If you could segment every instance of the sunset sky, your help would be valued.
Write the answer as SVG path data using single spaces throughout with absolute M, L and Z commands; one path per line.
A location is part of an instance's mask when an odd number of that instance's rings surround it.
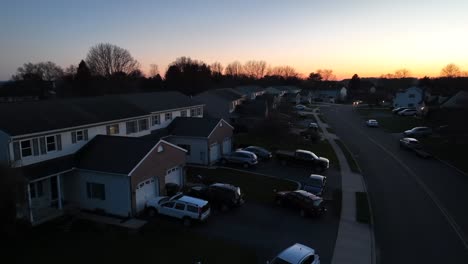
M 64 68 L 85 58 L 88 50 L 91 46 L 101 42 L 112 43 L 128 50 L 142 64 L 142 70 L 146 71 L 152 63 L 159 65 L 160 71 L 164 72 L 168 64 L 178 57 L 187 56 L 210 63 L 218 61 L 225 65 L 231 61 L 264 60 L 273 66 L 289 64 L 305 75 L 320 68 L 332 69 L 339 79 L 350 78 L 355 72 L 361 76 L 378 76 L 406 67 L 416 76 L 438 76 L 442 67 L 450 63 L 458 64 L 463 70 L 468 71 L 468 0 L 425 1 L 413 0 L 378 1 L 374 0 L 330 0 L 278 1 L 274 0 L 256 1 L 205 1 L 201 0 L 133 1 L 82 1 L 17 0 L 2 2 L 0 20 L 0 80 L 8 80 L 17 68 L 27 62 L 53 61 Z

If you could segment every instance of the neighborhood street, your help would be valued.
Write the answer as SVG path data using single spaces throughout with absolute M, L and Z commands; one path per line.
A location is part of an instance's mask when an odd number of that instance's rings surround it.
M 377 259 L 379 263 L 468 263 L 468 215 L 466 209 L 466 203 L 468 199 L 468 178 L 458 172 L 454 169 L 434 159 L 424 160 L 411 153 L 400 149 L 398 143 L 399 135 L 387 133 L 380 128 L 370 128 L 365 126 L 364 121 L 354 110 L 352 106 L 331 105 L 322 107 L 321 110 L 329 124 L 355 157 L 361 168 L 366 182 L 374 215 Z

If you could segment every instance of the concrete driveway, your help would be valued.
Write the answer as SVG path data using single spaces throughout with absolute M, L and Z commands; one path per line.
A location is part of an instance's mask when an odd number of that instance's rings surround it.
M 374 215 L 377 250 L 377 256 L 380 263 L 468 263 L 468 246 L 467 242 L 468 226 L 468 215 L 465 204 L 468 200 L 468 178 L 442 163 L 436 160 L 424 160 L 411 153 L 399 149 L 397 135 L 388 133 L 380 129 L 367 128 L 364 124 L 364 120 L 348 106 L 338 105 L 321 109 L 328 123 L 333 127 L 337 134 L 348 147 L 359 163 L 366 181 Z

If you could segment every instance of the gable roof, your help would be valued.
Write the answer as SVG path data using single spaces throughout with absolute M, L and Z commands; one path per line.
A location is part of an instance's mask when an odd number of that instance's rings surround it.
M 109 121 L 141 116 L 147 115 L 147 112 L 116 97 L 112 97 L 100 96 L 102 97 L 84 98 L 31 102 L 4 104 L 0 104 L 0 130 L 4 131 L 11 136 L 20 135 L 78 126 Z
M 206 95 L 210 95 L 229 101 L 235 101 L 243 98 L 244 96 L 239 92 L 231 88 L 221 88 L 223 89 L 219 89 L 209 90 L 204 92 L 198 95 L 201 96 Z
M 460 91 L 454 95 L 444 102 L 441 106 L 441 108 L 468 108 L 468 92 L 464 91 Z
M 98 135 L 76 153 L 77 163 L 77 168 L 98 171 L 128 175 L 141 160 L 155 147 L 158 142 L 152 140 L 130 137 L 111 136 L 103 135 Z
M 145 111 L 150 112 L 156 112 L 166 110 L 182 108 L 186 107 L 204 105 L 201 103 L 193 100 L 189 97 L 179 92 L 173 91 L 169 91 L 167 92 L 139 93 L 135 94 L 130 94 L 118 95 L 121 99 L 138 107 Z
M 209 137 L 212 132 L 220 122 L 223 122 L 229 126 L 231 126 L 227 122 L 222 119 L 216 118 L 205 117 L 201 118 L 177 117 L 171 123 L 168 127 L 169 134 L 175 136 L 197 137 L 201 137 L 205 138 Z

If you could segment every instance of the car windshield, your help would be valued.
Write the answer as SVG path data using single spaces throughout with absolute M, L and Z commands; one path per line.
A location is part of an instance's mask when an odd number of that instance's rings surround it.
M 292 264 L 292 263 L 282 259 L 280 257 L 276 257 L 276 258 L 272 260 L 270 264 Z
M 159 204 L 163 203 L 170 200 L 169 199 L 168 197 L 164 197 L 166 198 L 162 198 L 158 203 Z

